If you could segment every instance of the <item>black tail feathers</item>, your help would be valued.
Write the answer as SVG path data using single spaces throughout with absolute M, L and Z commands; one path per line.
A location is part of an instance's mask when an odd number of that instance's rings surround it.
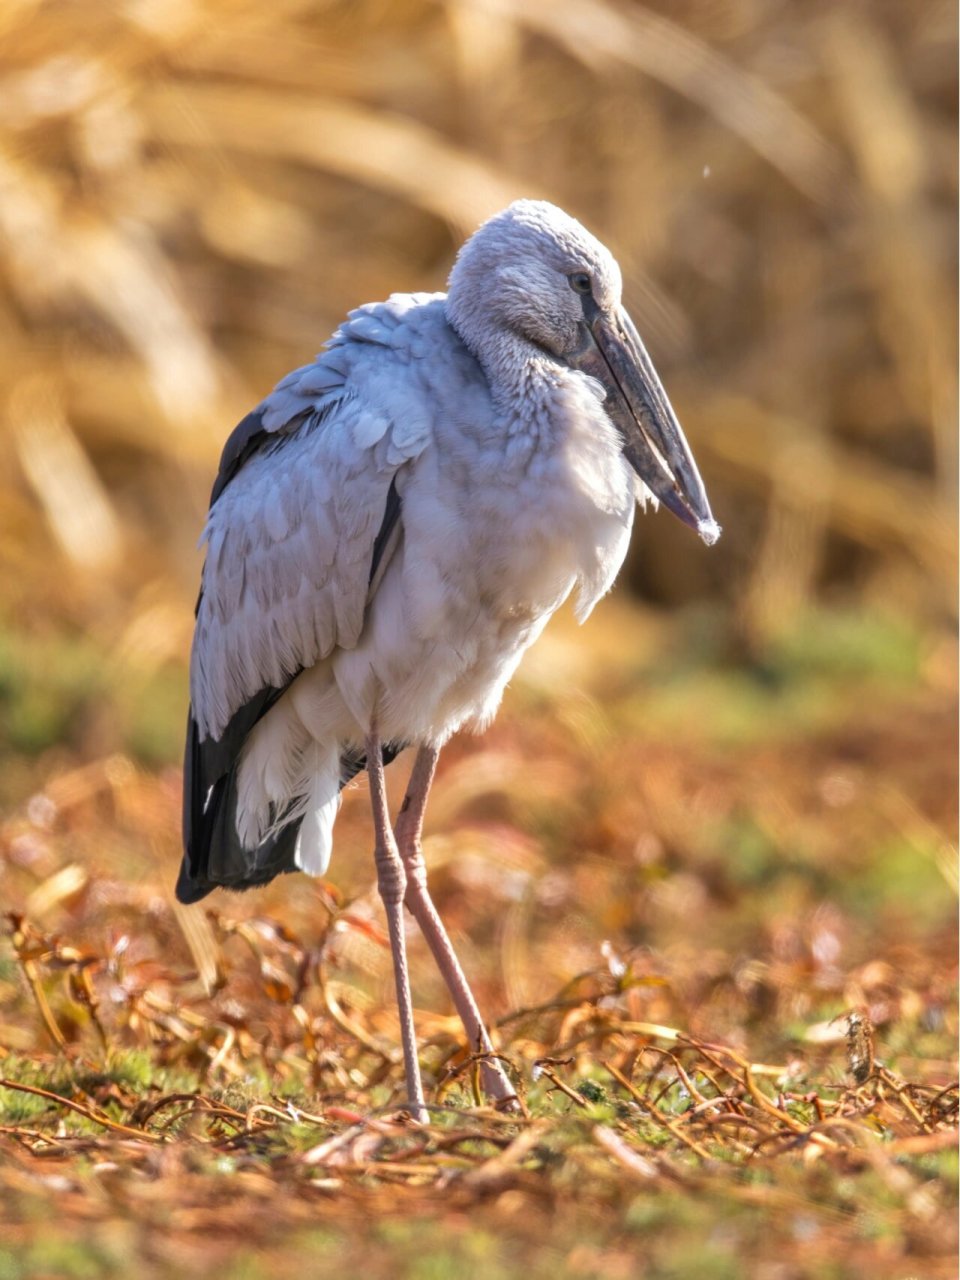
M 281 826 L 252 851 L 242 847 L 237 832 L 237 770 L 243 743 L 256 722 L 267 712 L 284 690 L 266 689 L 237 712 L 219 740 L 200 741 L 198 727 L 191 710 L 188 720 L 183 779 L 183 830 L 184 854 L 175 890 L 177 899 L 184 903 L 195 903 L 219 886 L 236 891 L 264 885 L 281 874 L 299 869 L 295 860 L 296 843 L 302 819 L 296 818 Z M 350 749 L 341 756 L 341 788 L 366 766 L 366 756 Z M 383 747 L 384 765 L 389 764 L 406 745 L 392 742 Z
M 176 887 L 177 900 L 186 903 L 197 902 L 218 886 L 239 890 L 265 884 L 280 874 L 296 870 L 295 851 L 300 819 L 292 820 L 250 852 L 241 845 L 236 826 L 238 757 L 247 728 L 232 752 L 225 751 L 236 716 L 220 740 L 200 742 L 197 724 L 191 713 L 188 723 L 184 768 L 183 840 L 184 854 Z

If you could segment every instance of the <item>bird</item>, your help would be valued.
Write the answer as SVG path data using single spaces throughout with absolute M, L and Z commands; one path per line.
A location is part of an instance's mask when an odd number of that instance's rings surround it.
M 622 275 L 614 255 L 576 219 L 547 201 L 523 199 L 486 220 L 457 253 L 445 293 L 399 293 L 351 311 L 314 360 L 288 374 L 234 430 L 224 445 L 201 543 L 205 550 L 190 662 L 190 699 L 184 764 L 183 857 L 175 894 L 184 903 L 196 902 L 217 886 L 242 891 L 296 870 L 322 877 L 330 865 L 335 821 L 344 786 L 364 770 L 369 776 L 376 874 L 392 952 L 409 1117 L 419 1123 L 428 1118 L 416 1042 L 404 932 L 404 907 L 418 922 L 481 1064 L 481 1086 L 497 1107 L 516 1106 L 516 1096 L 429 892 L 422 849 L 423 815 L 441 749 L 454 733 L 488 726 L 524 653 L 569 596 L 581 623 L 612 585 L 625 557 L 637 507 L 663 505 L 711 546 L 720 535 L 694 457 L 639 334 L 622 303 Z M 395 823 L 388 810 L 383 769 L 407 747 L 416 749 L 408 786 Z

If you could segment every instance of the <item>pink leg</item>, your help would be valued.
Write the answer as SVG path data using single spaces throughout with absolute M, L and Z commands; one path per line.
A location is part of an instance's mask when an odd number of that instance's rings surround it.
M 422 746 L 418 752 L 396 827 L 396 837 L 406 876 L 405 903 L 417 921 L 434 957 L 463 1023 L 469 1048 L 492 1054 L 493 1048 L 474 998 L 444 926 L 429 893 L 421 840 L 424 811 L 440 750 Z M 494 1059 L 481 1063 L 481 1082 L 486 1093 L 499 1103 L 517 1096 L 501 1064 Z
M 414 1119 L 422 1124 L 427 1121 L 417 1050 L 403 926 L 403 902 L 406 889 L 406 875 L 390 823 L 386 797 L 383 765 L 379 735 L 373 727 L 366 743 L 366 749 L 376 841 L 375 852 L 379 891 L 385 908 L 392 954 L 409 1104 Z

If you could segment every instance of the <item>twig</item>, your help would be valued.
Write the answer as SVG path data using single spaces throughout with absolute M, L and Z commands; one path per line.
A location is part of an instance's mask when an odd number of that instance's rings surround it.
M 85 1107 L 50 1091 L 6 1079 L 0 1078 L 0 1087 L 45 1098 L 56 1104 L 64 1106 L 98 1125 L 119 1133 L 153 1142 L 163 1142 L 163 1138 L 144 1130 L 139 1130 L 111 1120 L 107 1116 L 100 1115 Z

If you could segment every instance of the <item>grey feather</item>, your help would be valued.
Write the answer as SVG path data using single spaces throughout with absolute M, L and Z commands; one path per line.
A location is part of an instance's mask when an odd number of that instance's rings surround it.
M 357 501 L 356 479 L 369 471 L 357 452 L 378 444 L 395 426 L 383 413 L 364 411 L 361 395 L 348 381 L 358 368 L 349 344 L 390 340 L 391 328 L 365 313 L 342 328 L 331 342 L 331 354 L 287 376 L 261 406 L 242 421 L 226 441 L 211 498 L 211 514 L 204 536 L 208 551 L 197 612 L 184 775 L 184 857 L 176 894 L 183 902 L 197 901 L 218 885 L 244 889 L 296 868 L 295 853 L 300 820 L 276 824 L 255 850 L 244 849 L 237 834 L 237 764 L 248 735 L 306 667 L 335 646 L 354 643 L 361 629 L 368 591 L 399 525 L 401 510 L 395 471 L 426 445 L 429 430 L 422 421 L 400 433 L 386 460 L 379 458 L 363 501 Z M 364 766 L 363 756 L 352 753 L 341 759 L 342 785 Z M 337 478 L 354 480 L 349 500 Z M 388 763 L 403 745 L 383 748 Z
M 397 471 L 421 453 L 431 438 L 432 422 L 418 405 L 416 363 L 400 339 L 419 337 L 421 328 L 447 329 L 441 301 L 429 298 L 412 310 L 407 300 L 358 309 L 313 364 L 291 373 L 235 431 L 226 445 L 205 536 L 212 552 L 205 563 L 191 673 L 192 704 L 202 739 L 222 733 L 234 712 L 268 684 L 281 684 L 292 670 L 311 666 L 338 646 L 352 647 L 361 635 L 376 539 Z M 395 386 L 395 417 L 386 409 L 378 388 L 384 377 L 384 356 Z M 304 578 L 314 590 L 303 591 Z

